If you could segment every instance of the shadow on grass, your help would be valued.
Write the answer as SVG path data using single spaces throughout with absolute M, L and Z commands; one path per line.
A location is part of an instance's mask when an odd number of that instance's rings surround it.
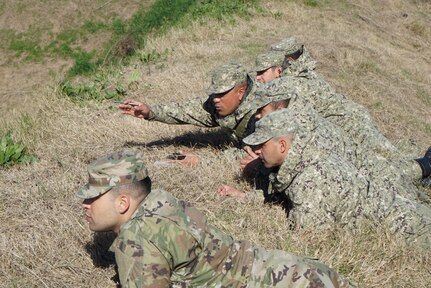
M 94 237 L 92 242 L 88 242 L 85 246 L 87 253 L 89 253 L 95 267 L 107 268 L 115 264 L 115 257 L 114 253 L 109 251 L 109 248 L 113 242 L 116 236 L 114 233 L 94 233 Z
M 138 146 L 151 147 L 158 146 L 156 147 L 177 146 L 183 146 L 196 149 L 205 148 L 209 146 L 218 149 L 225 149 L 229 146 L 235 144 L 230 138 L 229 134 L 223 130 L 219 129 L 216 131 L 206 131 L 188 132 L 182 135 L 177 136 L 170 138 L 164 138 L 146 143 L 142 142 L 129 141 L 124 144 L 125 147 L 136 147 Z
M 92 242 L 88 242 L 85 246 L 85 249 L 90 256 L 92 260 L 95 267 L 104 268 L 108 268 L 115 265 L 115 275 L 110 279 L 116 283 L 116 287 L 119 288 L 121 287 L 119 278 L 118 271 L 115 260 L 115 254 L 109 250 L 110 245 L 111 246 L 113 242 L 116 237 L 115 233 L 109 232 L 101 233 L 95 233 Z

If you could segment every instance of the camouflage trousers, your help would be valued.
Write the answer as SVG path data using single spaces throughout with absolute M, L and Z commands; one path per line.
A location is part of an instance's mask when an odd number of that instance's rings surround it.
M 280 250 L 266 250 L 262 247 L 256 246 L 254 250 L 255 254 L 255 259 L 253 263 L 250 280 L 246 287 L 252 288 L 255 287 L 314 287 L 353 287 L 347 279 L 343 279 L 333 270 L 324 264 L 313 259 L 305 257 L 299 257 Z

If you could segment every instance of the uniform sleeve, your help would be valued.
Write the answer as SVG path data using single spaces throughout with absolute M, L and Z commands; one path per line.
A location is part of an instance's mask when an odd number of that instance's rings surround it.
M 141 287 L 158 288 L 169 287 L 171 271 L 168 261 L 158 249 L 150 242 L 146 240 L 135 241 L 130 238 L 124 241 L 117 241 L 118 245 L 115 248 L 115 254 L 120 280 L 122 287 Z
M 147 120 L 156 121 L 168 124 L 189 124 L 201 127 L 214 127 L 218 126 L 217 122 L 215 121 L 213 116 L 205 108 L 206 99 L 196 99 L 189 101 L 185 101 L 182 103 L 173 103 L 162 105 L 156 105 L 151 107 L 151 111 L 153 112 L 153 116 Z

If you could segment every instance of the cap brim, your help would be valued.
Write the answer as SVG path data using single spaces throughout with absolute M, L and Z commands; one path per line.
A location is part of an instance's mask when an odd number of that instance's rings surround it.
M 93 186 L 88 183 L 87 184 L 81 187 L 76 194 L 77 197 L 83 199 L 89 199 L 100 196 L 101 195 L 107 192 L 113 188 L 110 186 L 101 186 L 99 187 Z
M 265 66 L 257 66 L 259 67 L 255 67 L 254 70 L 256 73 L 263 72 L 267 70 L 273 66 L 265 67 L 267 66 L 263 67 Z
M 246 137 L 242 140 L 245 144 L 250 146 L 254 146 L 262 144 L 266 142 L 272 138 L 270 135 L 257 131 Z

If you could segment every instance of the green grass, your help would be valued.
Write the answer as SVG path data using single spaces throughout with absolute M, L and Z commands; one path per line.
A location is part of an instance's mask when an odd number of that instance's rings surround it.
M 26 32 L 18 33 L 11 31 L 1 30 L 0 37 L 9 43 L 8 48 L 19 56 L 23 56 L 26 61 L 40 61 L 47 57 L 56 57 L 74 60 L 75 64 L 67 74 L 70 78 L 79 75 L 87 75 L 95 71 L 100 64 L 110 64 L 115 63 L 134 54 L 136 50 L 144 48 L 147 35 L 162 34 L 172 27 L 180 26 L 185 27 L 196 20 L 204 20 L 211 18 L 230 23 L 235 23 L 235 16 L 244 17 L 249 17 L 251 8 L 258 8 L 258 0 L 247 1 L 243 0 L 205 0 L 201 1 L 193 0 L 158 0 L 148 9 L 142 8 L 128 21 L 118 18 L 102 22 L 87 21 L 79 27 L 65 30 L 55 34 L 50 32 L 32 29 Z M 79 46 L 91 35 L 102 31 L 107 31 L 111 33 L 111 39 L 107 41 L 105 48 L 101 51 L 93 52 L 85 51 Z M 42 43 L 42 36 L 48 36 L 48 43 Z
M 26 152 L 26 148 L 23 144 L 19 143 L 15 143 L 12 138 L 12 134 L 10 130 L 0 138 L 0 167 L 9 166 L 15 164 L 24 164 L 31 163 L 37 159 L 34 156 L 30 155 Z

